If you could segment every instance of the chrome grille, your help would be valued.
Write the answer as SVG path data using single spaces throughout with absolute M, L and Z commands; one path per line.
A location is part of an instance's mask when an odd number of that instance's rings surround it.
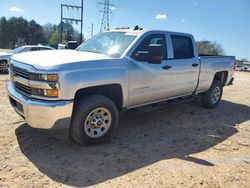
M 23 78 L 28 79 L 30 78 L 30 75 L 28 71 L 24 69 L 17 67 L 12 64 L 10 64 L 9 68 L 11 72 L 12 72 L 17 75 Z
M 31 88 L 22 84 L 17 82 L 13 82 L 15 90 L 20 93 L 26 96 L 30 96 L 32 94 L 31 89 Z

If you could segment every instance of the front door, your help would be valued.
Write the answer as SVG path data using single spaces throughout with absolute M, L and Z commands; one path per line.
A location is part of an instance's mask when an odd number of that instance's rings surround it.
M 129 80 L 130 84 L 129 93 L 129 106 L 135 106 L 141 104 L 148 103 L 167 98 L 168 94 L 167 92 L 169 83 L 171 76 L 167 71 L 167 51 L 166 38 L 165 33 L 158 33 L 156 34 L 150 34 L 144 38 L 133 53 L 134 54 L 139 51 L 147 53 L 148 52 L 148 48 L 150 44 L 162 44 L 164 51 L 163 60 L 161 64 L 151 64 L 145 61 L 138 61 L 134 59 L 133 54 L 129 64 L 130 79 Z

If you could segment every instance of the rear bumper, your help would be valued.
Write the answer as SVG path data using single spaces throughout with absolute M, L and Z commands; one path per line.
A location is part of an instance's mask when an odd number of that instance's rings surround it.
M 21 93 L 16 92 L 11 82 L 7 82 L 7 91 L 9 96 L 10 102 L 15 111 L 24 118 L 28 125 L 35 128 L 44 129 L 56 129 L 65 128 L 69 127 L 73 106 L 73 100 L 71 101 L 49 101 L 39 100 L 27 98 L 20 94 Z

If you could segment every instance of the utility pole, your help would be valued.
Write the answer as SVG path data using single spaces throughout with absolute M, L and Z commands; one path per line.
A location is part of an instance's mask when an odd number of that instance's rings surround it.
M 110 0 L 103 0 L 103 2 L 99 2 L 97 3 L 103 6 L 103 9 L 99 11 L 103 13 L 103 15 L 101 25 L 100 32 L 104 31 L 109 30 L 109 19 L 110 21 L 109 17 L 110 13 L 113 13 L 110 10 L 111 5 L 113 7 L 115 7 L 115 4 L 110 4 Z
M 83 37 L 83 1 L 85 0 L 81 0 L 81 6 L 77 6 L 68 4 L 61 4 L 61 19 L 60 36 L 61 42 L 62 44 L 62 40 L 63 36 L 62 38 L 63 28 L 63 21 L 66 21 L 75 22 L 77 25 L 79 21 L 81 24 L 81 28 L 80 43 L 82 43 Z M 80 9 L 81 13 L 80 18 L 78 17 L 73 16 L 75 15 L 71 16 L 65 16 L 66 13 L 72 13 L 73 11 L 77 11 L 77 13 Z
M 80 43 L 84 42 L 83 41 L 83 0 L 81 2 L 81 30 L 80 39 Z
M 91 37 L 93 37 L 93 22 L 91 25 Z

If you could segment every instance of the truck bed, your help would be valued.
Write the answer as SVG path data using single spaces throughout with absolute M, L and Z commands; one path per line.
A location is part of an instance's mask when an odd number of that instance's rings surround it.
M 223 56 L 207 55 L 201 54 L 199 55 L 200 63 L 200 73 L 199 82 L 198 91 L 204 91 L 208 89 L 211 85 L 214 78 L 214 72 L 225 72 L 227 75 L 227 79 L 225 83 L 225 85 L 228 85 L 231 80 L 233 76 L 234 70 L 235 61 L 235 57 L 233 56 Z

